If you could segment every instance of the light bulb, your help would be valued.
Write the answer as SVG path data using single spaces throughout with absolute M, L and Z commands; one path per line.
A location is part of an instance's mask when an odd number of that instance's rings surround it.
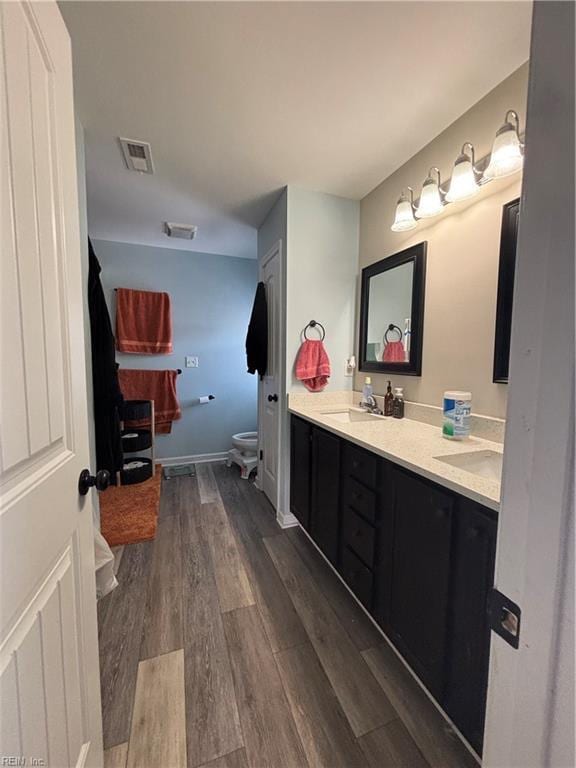
M 462 148 L 462 152 L 455 161 L 454 167 L 449 189 L 446 195 L 447 202 L 455 202 L 469 198 L 473 196 L 479 192 L 480 188 L 476 180 L 474 168 L 474 148 L 468 141 Z M 470 155 L 465 152 L 466 147 L 470 147 Z
M 498 131 L 494 141 L 489 164 L 482 177 L 486 180 L 492 180 L 496 178 L 502 178 L 517 172 L 523 167 L 523 157 L 519 134 L 519 118 L 515 111 L 509 110 L 506 115 L 505 122 Z
M 415 213 L 416 218 L 429 218 L 441 213 L 444 207 L 440 193 L 440 174 L 438 168 L 431 168 L 428 176 L 424 182 L 422 189 L 418 207 Z M 434 171 L 438 175 L 436 180 L 433 176 Z
M 417 227 L 417 222 L 414 217 L 412 200 L 403 193 L 397 203 L 394 223 L 392 223 L 391 230 L 395 232 L 407 231 Z

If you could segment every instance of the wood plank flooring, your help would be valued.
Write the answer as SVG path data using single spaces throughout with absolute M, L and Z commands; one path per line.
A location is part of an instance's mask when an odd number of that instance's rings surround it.
M 101 600 L 98 606 L 105 757 L 106 768 L 440 768 L 467 768 L 475 762 L 451 733 L 428 699 L 403 668 L 376 629 L 301 530 L 282 531 L 266 498 L 249 482 L 240 479 L 238 468 L 216 464 L 197 466 L 197 477 L 182 477 L 163 482 L 158 532 L 155 542 L 125 546 L 119 559 L 118 588 Z

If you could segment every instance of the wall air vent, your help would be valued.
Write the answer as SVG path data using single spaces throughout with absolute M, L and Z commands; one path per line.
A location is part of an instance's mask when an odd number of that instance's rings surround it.
M 164 222 L 163 226 L 164 232 L 168 237 L 191 240 L 195 238 L 198 228 L 196 225 L 181 224 L 169 222 Z
M 130 170 L 152 174 L 154 171 L 151 153 L 151 148 L 149 143 L 137 140 L 133 140 L 119 137 L 119 141 L 127 167 Z

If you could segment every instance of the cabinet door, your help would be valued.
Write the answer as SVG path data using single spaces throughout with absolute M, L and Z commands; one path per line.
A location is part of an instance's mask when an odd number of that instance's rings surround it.
M 396 646 L 435 697 L 439 699 L 442 695 L 444 686 L 449 585 L 451 532 L 453 508 L 453 497 L 428 483 L 400 470 L 394 470 L 394 537 L 392 563 L 392 579 L 389 632 Z
M 340 467 L 340 439 L 334 435 L 314 427 L 312 433 L 312 502 L 310 520 L 310 533 L 317 544 L 332 563 L 336 565 L 338 557 L 339 529 L 339 489 Z
M 312 428 L 309 422 L 293 416 L 291 420 L 291 464 L 290 487 L 290 505 L 291 511 L 305 529 L 309 530 L 310 520 L 311 486 L 311 440 Z
M 492 512 L 469 500 L 460 497 L 454 526 L 455 546 L 449 648 L 449 663 L 448 682 L 444 707 L 452 719 L 480 755 L 482 747 L 488 675 L 490 640 L 490 631 L 487 610 L 488 593 L 493 585 L 497 524 Z

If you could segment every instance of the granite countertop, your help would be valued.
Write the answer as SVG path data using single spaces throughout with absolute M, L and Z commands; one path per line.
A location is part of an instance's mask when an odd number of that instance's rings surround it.
M 486 451 L 503 453 L 503 444 L 473 436 L 461 442 L 443 438 L 439 427 L 409 419 L 396 419 L 389 417 L 381 417 L 373 420 L 348 423 L 335 420 L 330 414 L 352 408 L 351 402 L 316 401 L 300 396 L 296 398 L 290 398 L 289 411 L 319 426 L 420 475 L 497 511 L 500 504 L 500 481 L 485 478 L 439 460 L 435 457 Z

